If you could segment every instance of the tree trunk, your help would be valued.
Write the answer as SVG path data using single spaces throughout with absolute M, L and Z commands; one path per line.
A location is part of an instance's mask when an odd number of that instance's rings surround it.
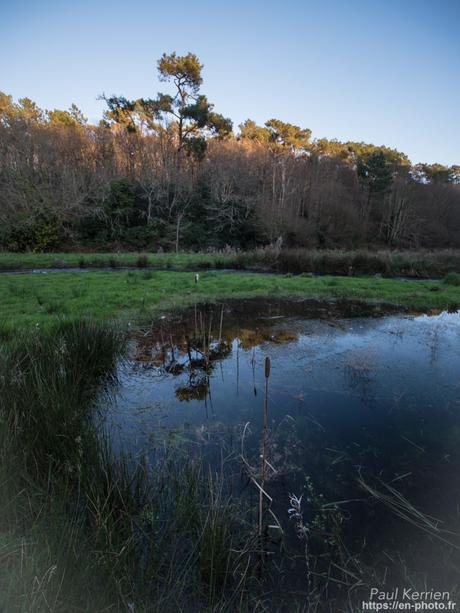
M 176 227 L 176 233 L 175 250 L 177 254 L 179 251 L 179 247 L 180 227 L 182 218 L 182 214 L 178 214 L 177 218 Z

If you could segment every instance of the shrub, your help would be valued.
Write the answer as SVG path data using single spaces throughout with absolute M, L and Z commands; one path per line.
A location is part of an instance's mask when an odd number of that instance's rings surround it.
M 460 274 L 454 272 L 450 272 L 445 275 L 444 279 L 444 283 L 448 285 L 455 286 L 460 286 Z
M 118 237 L 121 243 L 135 250 L 151 250 L 160 241 L 164 234 L 164 229 L 165 223 L 161 220 L 154 220 L 148 225 L 137 225 L 130 227 L 120 229 Z
M 121 267 L 122 264 L 120 260 L 115 257 L 110 257 L 109 260 L 109 266 L 112 268 L 117 268 Z
M 136 262 L 137 267 L 140 268 L 146 268 L 149 264 L 149 260 L 148 255 L 144 254 L 140 254 L 137 259 Z
M 31 217 L 18 222 L 10 228 L 7 238 L 4 238 L 8 249 L 15 252 L 28 251 L 44 252 L 51 251 L 57 248 L 62 241 L 63 237 L 63 231 L 61 222 L 55 214 L 47 209 L 38 212 Z

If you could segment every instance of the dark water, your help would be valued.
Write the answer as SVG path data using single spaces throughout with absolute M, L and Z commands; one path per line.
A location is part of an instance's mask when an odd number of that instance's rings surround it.
M 61 267 L 35 268 L 11 268 L 0 269 L 0 274 L 10 275 L 23 274 L 49 274 L 66 272 L 71 273 L 100 272 L 121 272 L 144 273 L 147 271 L 152 271 L 185 272 L 183 271 L 194 272 L 203 272 L 204 269 L 206 273 L 231 273 L 238 272 L 238 274 L 257 275 L 263 275 L 276 274 L 269 272 L 259 272 L 226 268 L 215 268 L 187 267 L 145 266 L 141 267 L 131 266 L 107 266 L 71 267 L 63 266 Z M 410 277 L 397 277 L 403 279 L 403 278 L 410 279 Z M 419 279 L 426 281 L 426 279 Z
M 107 406 L 107 422 L 116 448 L 151 460 L 167 446 L 187 447 L 189 453 L 203 453 L 211 464 L 219 465 L 223 456 L 242 466 L 241 454 L 251 466 L 258 463 L 265 396 L 264 360 L 268 355 L 271 361 L 268 394 L 270 435 L 269 460 L 273 467 L 267 489 L 273 498 L 272 508 L 282 524 L 288 521 L 289 493 L 303 494 L 305 519 L 311 527 L 312 551 L 319 553 L 318 575 L 324 576 L 323 559 L 328 561 L 328 573 L 339 583 L 353 584 L 374 572 L 375 584 L 410 581 L 450 590 L 458 575 L 460 479 L 458 474 L 460 453 L 460 313 L 431 315 L 385 314 L 379 309 L 352 307 L 255 301 L 191 311 L 181 319 L 163 320 L 135 340 L 132 359 L 120 366 L 119 384 Z M 250 488 L 245 480 L 240 491 Z

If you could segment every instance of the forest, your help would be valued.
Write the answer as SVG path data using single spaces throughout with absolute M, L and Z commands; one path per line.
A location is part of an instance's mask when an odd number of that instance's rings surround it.
M 132 101 L 122 96 L 102 96 L 107 106 L 99 125 L 90 124 L 75 104 L 68 110 L 43 110 L 27 97 L 16 100 L 0 92 L 0 249 L 7 251 L 147 251 L 248 249 L 271 244 L 304 248 L 432 249 L 460 247 L 460 166 L 447 167 L 440 164 L 412 164 L 405 154 L 385 146 L 314 138 L 310 130 L 273 118 L 261 126 L 249 119 L 234 129 L 231 120 L 219 114 L 201 91 L 203 66 L 193 53 L 182 56 L 164 54 L 157 63 L 159 75 L 170 93 Z

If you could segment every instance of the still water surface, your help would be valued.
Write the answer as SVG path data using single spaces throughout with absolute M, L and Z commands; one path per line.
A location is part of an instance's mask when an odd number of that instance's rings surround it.
M 104 405 L 106 423 L 116 448 L 153 462 L 166 447 L 185 447 L 190 454 L 202 454 L 217 467 L 224 457 L 240 465 L 242 452 L 248 462 L 256 465 L 259 454 L 265 394 L 264 360 L 267 355 L 271 361 L 268 395 L 270 434 L 269 458 L 274 470 L 268 489 L 274 497 L 273 509 L 282 520 L 287 518 L 288 493 L 305 494 L 306 521 L 317 522 L 320 507 L 338 511 L 347 548 L 377 566 L 386 555 L 391 573 L 408 559 L 415 573 L 425 573 L 435 588 L 451 588 L 454 574 L 452 558 L 459 544 L 460 462 L 460 312 L 425 315 L 394 314 L 364 317 L 358 308 L 341 313 L 340 308 L 275 302 L 252 301 L 193 309 L 179 319 L 165 319 L 135 339 L 132 358 L 119 366 L 118 385 Z M 374 495 L 362 485 L 370 485 Z

